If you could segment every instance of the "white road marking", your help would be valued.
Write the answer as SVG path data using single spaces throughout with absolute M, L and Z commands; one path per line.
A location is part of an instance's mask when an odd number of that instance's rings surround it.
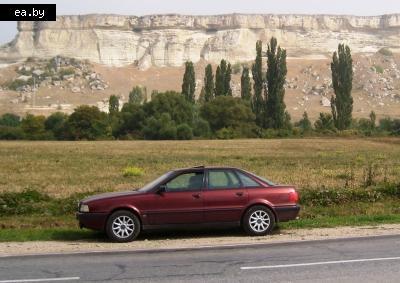
M 240 267 L 241 270 L 245 270 L 264 269 L 272 269 L 277 268 L 296 267 L 309 266 L 322 265 L 327 265 L 332 264 L 349 263 L 366 262 L 381 261 L 400 260 L 400 257 L 389 257 L 385 258 L 372 258 L 362 259 L 344 260 L 332 261 L 318 262 L 304 263 L 292 264 L 276 265 L 258 266 Z
M 0 283 L 14 283 L 31 282 L 40 282 L 59 281 L 67 281 L 76 280 L 80 280 L 80 277 L 61 277 L 59 278 L 49 278 L 31 279 L 25 279 L 7 280 L 0 280 Z

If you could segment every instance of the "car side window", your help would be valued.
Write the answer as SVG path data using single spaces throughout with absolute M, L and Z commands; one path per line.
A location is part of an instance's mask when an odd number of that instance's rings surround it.
M 235 172 L 237 173 L 244 187 L 258 187 L 261 185 L 255 181 L 245 174 L 239 171 Z
M 230 170 L 210 170 L 208 174 L 208 188 L 211 189 L 223 189 L 236 188 L 240 188 L 241 184 L 239 180 L 235 174 Z
M 191 172 L 189 173 L 184 173 L 178 176 L 166 183 L 166 191 L 171 192 L 175 191 L 196 190 L 200 190 L 203 186 L 203 181 L 204 173 L 202 172 Z

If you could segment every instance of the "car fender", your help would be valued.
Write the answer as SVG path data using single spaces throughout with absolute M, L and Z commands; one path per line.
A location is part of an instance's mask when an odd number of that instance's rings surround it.
M 116 211 L 121 210 L 127 210 L 132 212 L 137 215 L 137 216 L 142 224 L 143 224 L 143 219 L 141 214 L 139 210 L 135 206 L 128 204 L 117 204 L 119 205 L 114 205 L 110 210 L 109 216 L 110 215 Z
M 273 213 L 275 217 L 275 220 L 277 220 L 277 214 L 272 203 L 271 204 L 268 200 L 262 199 L 253 199 L 248 203 L 246 207 L 242 213 L 241 217 L 242 219 L 244 215 L 249 208 L 256 205 L 263 205 L 269 208 Z

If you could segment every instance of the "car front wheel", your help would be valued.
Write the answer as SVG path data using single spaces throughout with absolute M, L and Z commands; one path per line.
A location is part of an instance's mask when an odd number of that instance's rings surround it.
M 275 225 L 275 217 L 271 210 L 264 206 L 257 206 L 252 207 L 248 209 L 244 216 L 242 225 L 244 229 L 249 235 L 256 236 L 260 236 L 268 234 L 272 231 Z
M 120 210 L 113 213 L 108 219 L 106 226 L 106 233 L 110 240 L 117 242 L 128 242 L 132 241 L 139 235 L 141 227 L 140 226 L 140 221 L 136 215 L 129 211 L 124 210 Z

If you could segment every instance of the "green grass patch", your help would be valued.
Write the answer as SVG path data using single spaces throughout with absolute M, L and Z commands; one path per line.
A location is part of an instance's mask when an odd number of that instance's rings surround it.
M 13 241 L 17 242 L 32 241 L 66 241 L 89 240 L 97 241 L 101 240 L 105 241 L 105 235 L 102 233 L 83 229 L 81 230 L 77 228 L 49 228 L 43 229 L 31 228 L 26 229 L 0 229 L 0 242 L 6 242 Z
M 125 168 L 124 168 L 123 172 L 123 176 L 126 177 L 136 177 L 143 176 L 144 174 L 144 170 L 141 168 L 133 166 L 129 166 Z

